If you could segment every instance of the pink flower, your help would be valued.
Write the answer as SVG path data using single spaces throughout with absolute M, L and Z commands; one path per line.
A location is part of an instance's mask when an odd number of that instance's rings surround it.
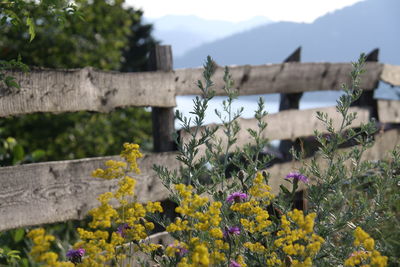
M 241 231 L 239 227 L 237 226 L 233 226 L 231 227 L 225 229 L 227 230 L 224 230 L 224 237 L 227 237 L 229 235 L 240 235 Z
M 286 179 L 290 179 L 299 180 L 305 183 L 308 183 L 309 181 L 309 179 L 304 175 L 300 173 L 296 172 L 292 172 L 288 174 L 285 178 Z
M 239 192 L 235 192 L 231 194 L 230 194 L 227 199 L 226 201 L 229 203 L 236 202 L 241 202 L 241 201 L 246 199 L 247 198 L 247 194 Z
M 231 260 L 229 267 L 241 267 L 241 265 L 237 262 L 233 260 Z
M 172 247 L 177 249 L 176 255 L 182 257 L 189 252 L 188 251 L 188 250 L 180 245 L 181 244 L 172 244 L 174 243 L 170 244 L 167 246 Z
M 127 236 L 126 235 L 126 230 L 128 230 L 132 228 L 126 223 L 123 224 L 119 225 L 116 232 L 123 237 Z
M 70 249 L 66 254 L 66 256 L 71 262 L 75 264 L 83 262 L 82 261 L 82 257 L 83 257 L 85 253 L 85 249 L 80 248 L 75 250 L 74 249 Z

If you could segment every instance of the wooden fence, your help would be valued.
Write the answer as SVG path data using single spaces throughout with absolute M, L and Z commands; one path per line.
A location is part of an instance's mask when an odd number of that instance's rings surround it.
M 172 70 L 172 55 L 170 46 L 156 46 L 151 57 L 151 71 L 138 73 L 105 72 L 89 68 L 66 70 L 34 70 L 28 73 L 12 72 L 22 87 L 17 91 L 0 89 L 0 117 L 40 112 L 51 112 L 55 113 L 81 111 L 89 111 L 108 112 L 118 107 L 135 106 L 152 106 L 155 153 L 146 154 L 139 162 L 142 173 L 136 176 L 138 181 L 136 190 L 139 201 L 144 202 L 149 200 L 160 201 L 167 199 L 168 193 L 159 180 L 152 168 L 153 164 L 164 165 L 171 169 L 178 169 L 179 165 L 176 159 L 177 152 L 173 151 L 172 134 L 174 130 L 173 109 L 176 105 L 175 96 L 197 94 L 196 81 L 201 78 L 202 68 Z M 105 161 L 119 156 L 38 163 L 0 168 L 0 230 L 84 218 L 88 211 L 97 205 L 96 195 L 116 188 L 116 182 L 90 178 L 91 170 L 104 166 Z M 315 117 L 316 110 L 328 112 L 330 116 L 337 117 L 334 107 L 305 110 L 298 110 L 298 102 L 303 92 L 340 89 L 341 83 L 349 82 L 349 74 L 352 68 L 351 63 L 299 63 L 300 57 L 300 48 L 281 64 L 232 66 L 230 70 L 240 95 L 282 93 L 280 112 L 267 116 L 268 127 L 264 136 L 270 139 L 278 139 L 290 144 L 295 138 L 311 136 L 315 128 L 323 130 Z M 356 127 L 368 121 L 374 114 L 378 115 L 380 125 L 400 123 L 400 101 L 374 100 L 371 93 L 377 87 L 379 80 L 394 86 L 400 86 L 400 66 L 377 63 L 376 50 L 369 57 L 361 86 L 365 91 L 365 97 L 351 110 L 358 112 L 358 118 L 352 126 Z M 393 127 L 376 135 L 376 145 L 367 152 L 364 158 L 373 160 L 385 157 L 385 152 L 400 143 L 400 129 Z M 298 167 L 298 163 L 290 161 L 270 167 L 271 180 L 275 193 L 285 174 Z M 219 67 L 213 78 L 217 95 L 224 95 L 222 80 L 223 68 Z M 256 128 L 255 119 L 239 119 L 243 129 Z M 248 141 L 248 134 L 243 130 L 238 135 L 238 145 L 242 145 Z

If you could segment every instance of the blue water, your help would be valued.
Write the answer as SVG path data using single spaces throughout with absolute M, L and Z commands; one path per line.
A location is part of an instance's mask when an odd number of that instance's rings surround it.
M 265 102 L 266 111 L 270 114 L 279 112 L 279 101 L 280 97 L 279 94 L 266 94 L 264 95 L 240 96 L 233 104 L 233 110 L 238 110 L 243 106 L 244 110 L 241 117 L 246 118 L 253 118 L 255 110 L 259 107 L 257 104 L 259 97 L 263 97 Z M 308 109 L 313 108 L 335 106 L 337 100 L 343 92 L 341 91 L 319 91 L 317 92 L 308 92 L 303 95 L 300 101 L 300 109 Z M 376 99 L 395 99 L 400 100 L 400 87 L 392 87 L 382 82 L 381 81 L 374 95 Z M 215 109 L 222 111 L 222 101 L 227 98 L 222 96 L 216 96 L 209 103 L 208 111 L 206 111 L 205 124 L 214 123 L 222 123 L 215 113 Z M 177 96 L 176 100 L 177 102 L 177 109 L 183 113 L 183 115 L 189 118 L 194 116 L 188 112 L 193 111 L 193 100 L 195 96 L 189 95 L 191 96 Z M 180 130 L 181 126 L 180 123 L 176 120 L 175 123 L 175 128 Z
M 241 117 L 246 118 L 253 118 L 256 110 L 258 109 L 258 101 L 259 97 L 263 97 L 265 102 L 265 110 L 270 114 L 279 112 L 279 94 L 270 94 L 268 95 L 264 95 L 242 96 L 238 98 L 235 102 L 233 102 L 232 110 L 235 111 L 243 107 L 244 109 Z M 226 97 L 219 96 L 212 99 L 209 103 L 205 118 L 205 124 L 214 123 L 221 123 L 220 119 L 215 113 L 215 108 L 222 112 L 222 101 L 226 99 Z M 190 118 L 194 116 L 188 112 L 193 111 L 193 102 L 194 96 L 180 96 L 176 98 L 177 102 L 177 109 L 185 116 Z M 314 101 L 309 101 L 306 96 L 304 96 L 305 100 L 300 101 L 300 109 L 306 109 L 320 107 L 334 106 L 336 102 L 336 98 L 332 98 L 328 101 L 322 101 L 318 102 Z M 176 129 L 182 128 L 179 122 L 175 121 L 175 125 Z

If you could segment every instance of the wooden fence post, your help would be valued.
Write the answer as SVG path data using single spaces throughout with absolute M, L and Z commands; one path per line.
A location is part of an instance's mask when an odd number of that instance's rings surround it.
M 281 93 L 280 96 L 280 102 L 279 111 L 287 110 L 292 109 L 298 109 L 299 107 L 299 102 L 301 97 L 303 93 L 291 93 L 289 94 L 285 93 Z M 282 154 L 285 161 L 290 160 L 291 156 L 289 152 L 291 147 L 293 146 L 293 142 L 290 140 L 282 140 L 279 146 L 279 150 Z M 284 60 L 285 64 L 287 62 L 300 62 L 301 58 L 301 47 L 298 47 L 288 58 Z
M 160 152 L 175 151 L 175 144 L 173 134 L 175 130 L 174 123 L 174 113 L 173 108 L 152 107 L 153 144 L 155 152 Z M 150 53 L 149 64 L 148 71 L 172 71 L 173 67 L 173 63 L 172 52 L 171 46 L 166 45 L 162 46 L 157 44 Z M 158 97 L 162 97 L 161 95 Z
M 354 106 L 369 107 L 372 109 L 371 112 L 371 117 L 378 119 L 378 112 L 377 101 L 374 97 L 374 90 L 369 90 L 367 91 L 363 91 L 363 92 L 359 99 L 353 103 L 352 104 L 351 106 Z M 366 62 L 378 62 L 379 60 L 379 48 L 377 48 L 373 50 L 366 56 Z M 375 87 L 376 88 L 378 87 L 379 81 L 377 81 Z M 361 79 L 363 78 L 361 75 Z
M 280 102 L 279 111 L 294 109 L 299 109 L 299 103 L 303 93 L 280 93 Z M 307 210 L 307 201 L 306 196 L 307 192 L 306 189 L 296 192 L 294 199 L 293 207 L 297 209 L 303 210 Z M 290 152 L 291 146 L 296 145 L 296 141 L 294 142 L 291 140 L 281 140 L 280 143 L 279 150 L 282 154 L 284 162 L 292 159 Z M 301 62 L 301 45 L 287 58 L 284 61 L 284 63 L 289 62 Z

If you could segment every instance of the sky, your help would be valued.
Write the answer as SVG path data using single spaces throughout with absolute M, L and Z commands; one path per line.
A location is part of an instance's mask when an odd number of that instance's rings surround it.
M 158 18 L 167 15 L 195 15 L 204 19 L 215 20 L 220 20 L 236 22 L 247 20 L 256 16 L 263 16 L 275 21 L 312 22 L 317 18 L 329 12 L 354 4 L 364 0 L 248 0 L 244 1 L 226 0 L 126 0 L 127 4 L 136 8 L 141 8 L 144 12 L 144 16 L 150 18 Z

